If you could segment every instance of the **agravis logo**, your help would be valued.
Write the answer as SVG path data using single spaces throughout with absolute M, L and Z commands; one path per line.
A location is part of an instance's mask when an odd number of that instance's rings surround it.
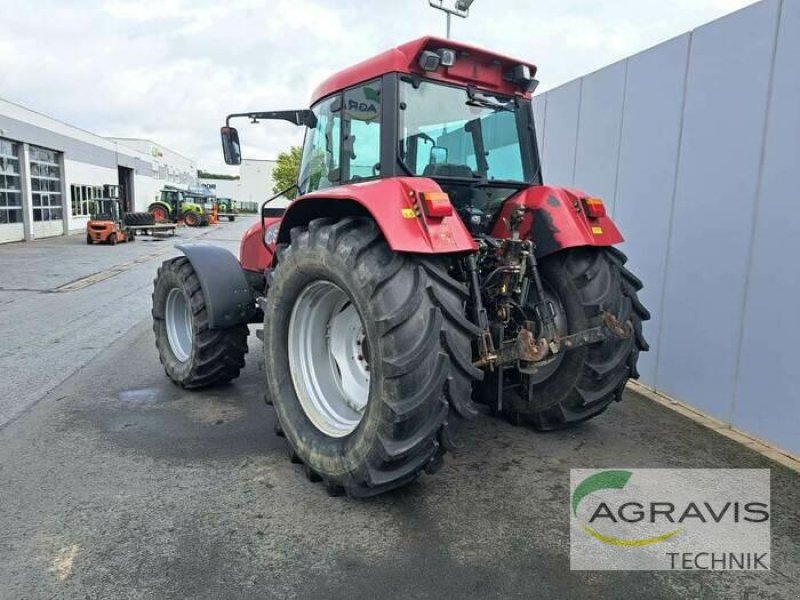
M 623 489 L 632 475 L 632 471 L 614 470 L 609 470 L 592 475 L 581 482 L 573 493 L 571 503 L 573 513 L 577 519 L 577 508 L 581 501 L 587 496 L 596 491 L 606 489 Z M 618 546 L 625 546 L 629 547 L 649 545 L 664 541 L 680 533 L 681 527 L 660 535 L 636 539 L 624 539 L 610 535 L 605 535 L 582 521 L 579 526 L 587 533 L 596 539 L 606 544 Z M 613 514 L 605 503 L 601 503 L 591 517 L 590 522 L 603 516 L 607 516 L 613 519 Z M 601 509 L 605 511 L 603 515 L 599 514 Z
M 609 469 L 605 470 L 572 470 L 571 475 L 570 512 L 571 528 L 571 565 L 573 569 L 603 570 L 612 569 L 637 569 L 760 570 L 769 568 L 770 525 L 769 470 L 747 469 Z

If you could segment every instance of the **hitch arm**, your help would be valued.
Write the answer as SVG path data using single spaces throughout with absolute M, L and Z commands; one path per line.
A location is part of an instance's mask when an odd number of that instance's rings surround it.
M 611 314 L 604 311 L 602 324 L 596 327 L 584 330 L 571 335 L 555 338 L 549 342 L 546 338 L 536 339 L 529 328 L 531 324 L 527 322 L 526 327 L 522 328 L 516 338 L 505 343 L 497 352 L 494 361 L 480 356 L 473 364 L 480 369 L 489 366 L 502 366 L 518 362 L 529 363 L 534 363 L 542 361 L 550 355 L 556 355 L 560 352 L 574 350 L 586 345 L 602 342 L 612 337 L 623 339 L 629 339 L 634 331 L 630 320 L 622 324 Z M 519 371 L 526 374 L 528 367 L 520 365 Z

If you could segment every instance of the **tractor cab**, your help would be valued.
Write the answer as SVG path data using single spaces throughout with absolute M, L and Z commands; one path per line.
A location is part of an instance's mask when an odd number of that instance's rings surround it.
M 283 119 L 307 126 L 297 187 L 301 196 L 343 185 L 397 177 L 429 178 L 437 183 L 472 234 L 486 233 L 494 222 L 504 201 L 519 190 L 542 183 L 530 96 L 536 87 L 535 66 L 444 40 L 424 38 L 387 52 L 330 78 L 315 90 L 310 110 L 246 114 L 253 119 Z M 239 160 L 239 133 L 228 125 L 222 130 L 226 159 Z

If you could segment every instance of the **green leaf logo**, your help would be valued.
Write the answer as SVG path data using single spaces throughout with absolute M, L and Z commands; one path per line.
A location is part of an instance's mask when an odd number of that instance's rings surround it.
M 605 489 L 622 489 L 626 486 L 632 475 L 632 471 L 616 470 L 610 470 L 597 473 L 586 478 L 576 487 L 572 495 L 571 504 L 573 514 L 577 519 L 577 509 L 582 500 L 594 492 Z M 580 528 L 594 538 L 608 545 L 628 547 L 646 546 L 664 541 L 680 533 L 683 529 L 679 528 L 658 536 L 636 539 L 626 539 L 600 533 L 588 525 L 579 521 Z

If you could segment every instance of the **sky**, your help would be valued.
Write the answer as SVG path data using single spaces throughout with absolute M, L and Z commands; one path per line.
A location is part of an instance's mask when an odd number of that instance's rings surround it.
M 222 162 L 218 131 L 226 115 L 233 112 L 306 108 L 312 89 L 331 73 L 421 35 L 445 35 L 445 14 L 429 7 L 427 0 L 0 0 L 0 97 L 101 135 L 148 138 L 197 160 L 200 168 L 216 172 L 233 172 Z M 468 19 L 452 19 L 453 38 L 538 64 L 541 90 L 550 89 L 752 3 L 748 0 L 475 0 Z M 257 125 L 238 124 L 245 158 L 275 158 L 279 152 L 302 141 L 302 129 L 278 120 Z

